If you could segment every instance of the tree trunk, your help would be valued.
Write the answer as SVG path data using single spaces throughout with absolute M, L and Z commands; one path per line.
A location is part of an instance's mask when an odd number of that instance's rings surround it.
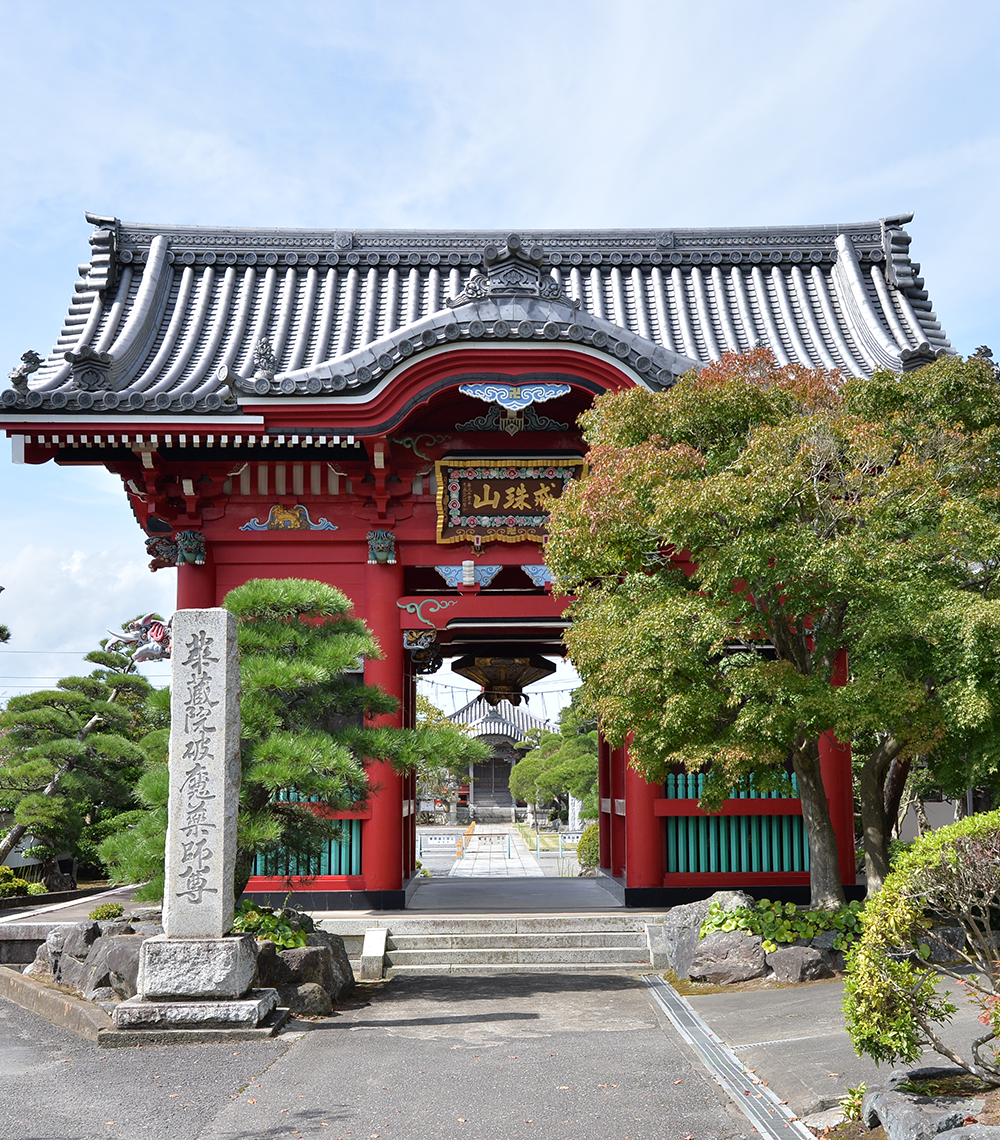
M 899 751 L 894 741 L 883 742 L 866 760 L 859 775 L 859 795 L 865 853 L 865 865 L 867 881 L 867 898 L 872 898 L 880 890 L 889 871 L 888 843 L 889 839 L 888 823 L 885 809 L 886 779 L 894 750 Z
M 898 756 L 893 758 L 885 781 L 884 798 L 884 807 L 887 830 L 890 835 L 898 831 L 900 807 L 907 779 L 911 770 L 912 758 L 901 760 Z
M 832 825 L 826 793 L 822 780 L 817 740 L 811 740 L 792 750 L 792 764 L 798 783 L 803 819 L 809 841 L 810 857 L 810 904 L 813 909 L 836 909 L 846 904 L 840 877 L 837 838 Z

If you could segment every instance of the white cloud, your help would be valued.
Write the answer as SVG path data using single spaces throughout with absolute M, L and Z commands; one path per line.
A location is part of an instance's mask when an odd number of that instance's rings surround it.
M 0 596 L 0 620 L 10 628 L 11 640 L 0 648 L 0 697 L 24 691 L 24 686 L 45 687 L 58 677 L 89 671 L 94 667 L 83 660 L 83 654 L 98 647 L 100 640 L 140 613 L 155 611 L 168 615 L 173 612 L 176 583 L 176 571 L 148 572 L 147 559 L 139 558 L 131 548 L 91 549 L 30 544 L 0 558 L 0 582 L 6 588 Z M 161 677 L 167 670 L 151 666 L 147 673 Z

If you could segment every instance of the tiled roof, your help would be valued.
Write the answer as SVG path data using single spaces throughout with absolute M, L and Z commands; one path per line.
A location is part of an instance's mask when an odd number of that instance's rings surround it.
M 0 410 L 237 413 L 240 401 L 265 397 L 362 396 L 392 381 L 392 371 L 414 354 L 451 341 L 490 343 L 527 340 L 574 343 L 612 356 L 651 386 L 662 386 L 690 367 L 763 342 L 777 358 L 865 375 L 880 367 L 907 369 L 952 351 L 909 254 L 908 214 L 865 224 L 747 229 L 548 231 L 512 236 L 493 231 L 423 231 L 271 230 L 153 226 L 92 215 L 92 261 L 82 266 L 68 314 L 54 349 L 35 371 L 25 365 L 15 385 L 0 395 Z
M 448 719 L 467 727 L 474 737 L 504 736 L 517 742 L 526 739 L 530 730 L 550 728 L 549 722 L 533 715 L 526 710 L 512 705 L 504 699 L 493 709 L 480 694 L 466 705 L 450 715 Z

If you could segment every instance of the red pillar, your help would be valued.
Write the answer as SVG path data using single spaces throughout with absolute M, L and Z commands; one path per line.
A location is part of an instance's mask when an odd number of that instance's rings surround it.
M 200 566 L 185 562 L 177 568 L 177 609 L 200 609 L 216 607 L 219 603 L 216 594 L 216 569 L 210 545 L 206 544 L 206 563 Z
M 626 806 L 625 829 L 626 857 L 626 886 L 630 888 L 662 887 L 664 875 L 664 840 L 662 820 L 654 814 L 654 801 L 664 797 L 663 784 L 649 782 L 628 763 L 628 753 L 625 749 L 625 796 Z
M 623 746 L 613 750 L 610 755 L 611 795 L 611 872 L 614 877 L 622 877 L 625 873 L 625 859 L 626 855 L 625 838 L 625 817 L 623 813 L 625 802 L 625 784 L 626 750 Z
M 367 890 L 401 890 L 404 876 L 403 817 L 404 780 L 387 761 L 374 761 L 368 767 L 369 784 L 375 789 L 369 798 L 373 814 L 364 827 L 362 855 L 365 884 Z M 403 569 L 402 565 L 374 564 L 367 567 L 365 612 L 361 615 L 375 634 L 383 655 L 380 660 L 367 661 L 365 665 L 365 683 L 379 686 L 402 702 L 404 695 L 404 654 L 397 601 L 403 592 Z M 399 712 L 376 718 L 374 725 L 401 726 L 401 716 Z
M 598 775 L 599 802 L 600 868 L 610 875 L 612 862 L 611 812 L 613 807 L 611 801 L 611 778 L 610 774 L 611 750 L 603 735 L 599 733 L 598 742 L 598 756 L 599 760 Z
M 831 731 L 820 736 L 818 744 L 822 779 L 829 806 L 832 825 L 837 838 L 839 864 L 842 883 L 852 885 L 856 882 L 856 873 L 854 847 L 854 807 L 850 741 L 846 743 L 839 742 Z M 839 686 L 847 683 L 847 653 L 842 650 L 838 655 L 832 678 L 832 685 Z

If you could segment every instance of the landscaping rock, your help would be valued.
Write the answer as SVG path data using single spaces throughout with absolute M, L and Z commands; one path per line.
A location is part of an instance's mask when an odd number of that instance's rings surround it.
M 23 974 L 43 982 L 54 980 L 55 963 L 52 949 L 47 941 L 42 943 L 36 952 L 34 960 L 24 969 Z
M 328 946 L 308 946 L 278 951 L 277 957 L 290 972 L 290 984 L 300 985 L 306 983 L 315 983 L 331 995 L 335 987 L 332 956 Z
M 334 1002 L 355 986 L 355 977 L 341 936 L 324 931 L 315 931 L 307 934 L 307 946 L 325 946 L 330 950 L 333 970 L 334 984 L 331 994 Z
M 983 1125 L 976 1123 L 937 1134 L 943 1140 L 1000 1140 L 1000 1127 Z
M 794 984 L 832 976 L 833 971 L 829 966 L 823 951 L 812 946 L 801 944 L 796 944 L 782 947 L 765 955 L 766 964 L 773 970 L 777 981 Z
M 123 1000 L 136 996 L 140 948 L 145 937 L 139 934 L 112 936 L 106 955 L 106 960 L 110 985 L 116 995 Z
M 766 968 L 765 957 L 761 937 L 740 931 L 714 931 L 701 940 L 691 961 L 687 976 L 692 980 L 723 985 L 746 981 L 763 976 Z
M 293 984 L 292 972 L 288 964 L 279 956 L 276 944 L 269 940 L 257 940 L 257 947 L 258 952 L 257 961 L 258 978 L 257 985 L 265 988 Z
M 329 992 L 316 983 L 307 982 L 296 985 L 291 984 L 278 986 L 279 1004 L 292 1012 L 309 1016 L 324 1016 L 332 1013 L 332 1004 Z
M 66 932 L 65 939 L 62 950 L 64 954 L 81 961 L 85 960 L 93 943 L 101 936 L 100 923 L 88 921 L 76 924 Z
M 713 902 L 720 902 L 724 909 L 729 910 L 753 905 L 753 901 L 748 895 L 738 891 L 720 891 L 705 899 L 671 908 L 667 913 L 662 924 L 662 946 L 668 965 L 680 978 L 689 977 L 691 963 L 699 947 L 700 928 Z
M 967 1116 L 982 1110 L 983 1102 L 960 1097 L 930 1097 L 883 1088 L 877 1088 L 866 1091 L 862 1103 L 862 1120 L 869 1129 L 881 1124 L 889 1140 L 930 1140 L 942 1133 L 961 1128 Z
M 927 942 L 930 948 L 929 961 L 934 963 L 948 965 L 963 961 L 959 951 L 964 949 L 966 942 L 966 935 L 964 929 L 960 926 L 937 925 L 932 927 L 927 933 Z

